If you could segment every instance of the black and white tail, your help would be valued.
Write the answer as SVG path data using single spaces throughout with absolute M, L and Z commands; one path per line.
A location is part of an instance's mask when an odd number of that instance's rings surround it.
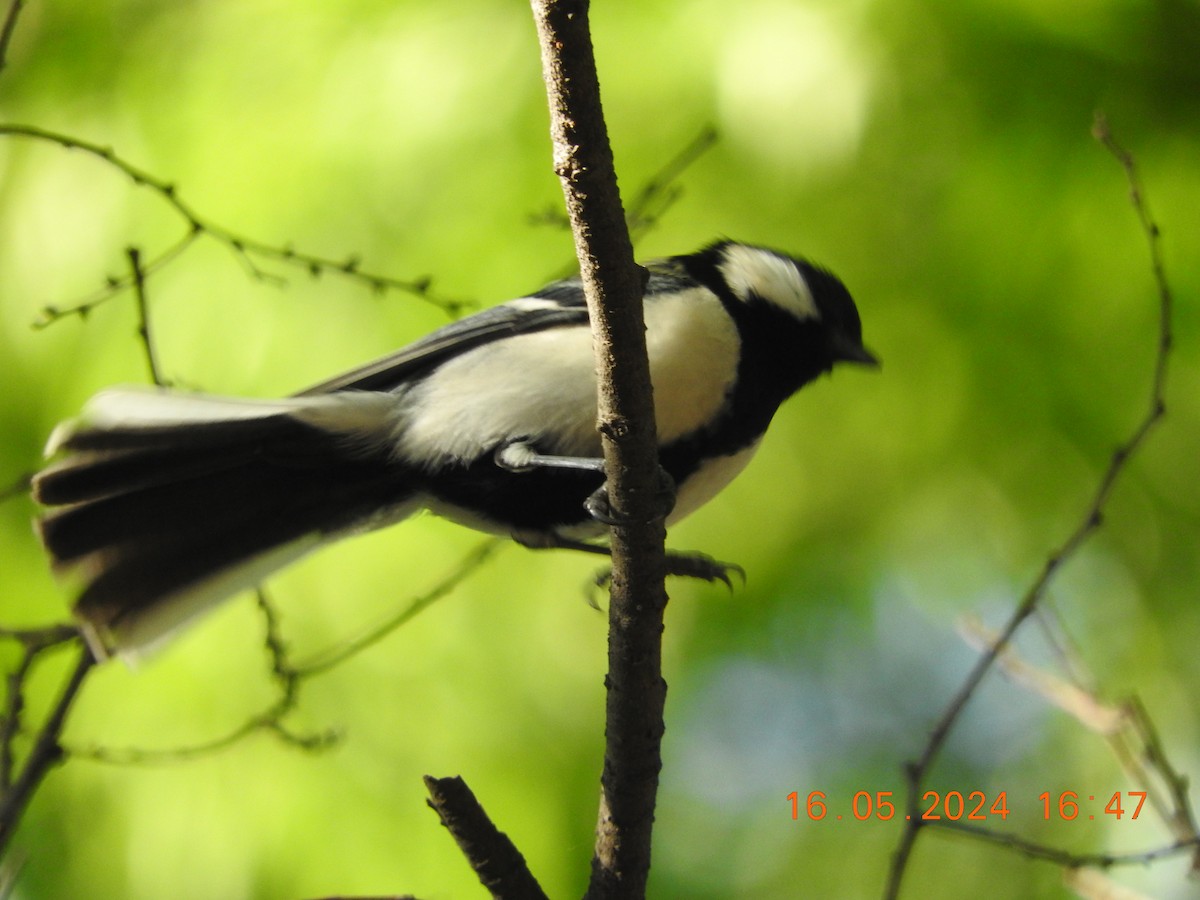
M 46 452 L 60 457 L 33 479 L 34 498 L 50 508 L 37 525 L 57 571 L 78 582 L 80 593 L 75 607 L 96 653 L 138 651 L 224 597 L 257 584 L 267 575 L 339 535 L 392 522 L 409 513 L 414 489 L 406 469 L 390 460 L 387 445 L 392 407 L 384 394 L 347 392 L 275 401 L 233 400 L 161 390 L 115 389 L 94 397 L 80 418 L 62 426 L 52 435 Z

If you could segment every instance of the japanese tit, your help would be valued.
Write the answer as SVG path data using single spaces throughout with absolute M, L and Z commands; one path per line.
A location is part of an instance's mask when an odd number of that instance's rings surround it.
M 48 508 L 37 529 L 57 571 L 73 576 L 81 590 L 74 608 L 96 653 L 138 651 L 224 597 L 257 584 L 270 573 L 338 538 L 392 524 L 421 509 L 535 547 L 577 546 L 608 531 L 594 501 L 604 484 L 596 406 L 596 375 L 582 284 L 576 277 L 447 325 L 396 353 L 281 400 L 232 399 L 170 390 L 122 387 L 106 390 L 89 401 L 80 417 L 56 428 L 46 450 L 57 458 L 33 479 L 34 497 Z M 747 465 L 781 402 L 839 362 L 878 364 L 862 342 L 859 316 L 849 292 L 834 275 L 805 261 L 759 247 L 721 240 L 696 253 L 649 264 L 644 309 L 661 465 L 678 490 L 668 525 L 708 502 Z

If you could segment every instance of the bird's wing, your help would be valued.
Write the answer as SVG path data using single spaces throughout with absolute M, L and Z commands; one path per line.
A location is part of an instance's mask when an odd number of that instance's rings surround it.
M 394 353 L 318 384 L 298 393 L 300 397 L 349 390 L 388 391 L 452 358 L 481 345 L 517 335 L 560 327 L 586 326 L 589 321 L 581 279 L 577 276 L 555 282 L 530 295 L 480 312 L 445 326 Z M 657 295 L 670 293 L 696 284 L 674 260 L 659 260 L 647 264 L 648 279 L 645 285 L 645 296 L 648 300 Z
M 587 325 L 588 317 L 582 288 L 578 279 L 553 284 L 533 295 L 493 307 L 442 327 L 400 350 L 299 392 L 296 396 L 308 396 L 348 390 L 388 391 L 452 358 L 478 346 L 517 335 L 560 327 Z

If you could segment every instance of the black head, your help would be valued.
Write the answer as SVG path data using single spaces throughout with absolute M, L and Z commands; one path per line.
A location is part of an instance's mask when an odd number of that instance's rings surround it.
M 801 260 L 791 260 L 807 285 L 827 334 L 832 362 L 852 362 L 876 367 L 880 365 L 878 358 L 863 345 L 861 323 L 857 308 L 848 290 L 838 278 L 828 271 Z
M 766 314 L 780 324 L 788 323 L 802 327 L 806 334 L 817 339 L 816 349 L 824 359 L 813 360 L 821 370 L 828 370 L 837 362 L 848 362 L 878 366 L 880 361 L 863 344 L 859 314 L 850 293 L 838 278 L 826 270 L 805 261 L 769 249 L 727 241 L 722 241 L 680 260 L 695 278 L 721 295 L 736 320 L 743 311 L 748 315 Z

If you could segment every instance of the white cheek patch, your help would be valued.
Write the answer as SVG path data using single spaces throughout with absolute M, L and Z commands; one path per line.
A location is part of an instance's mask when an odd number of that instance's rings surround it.
M 719 267 L 722 276 L 735 295 L 745 303 L 753 295 L 790 313 L 800 320 L 821 318 L 812 294 L 802 275 L 793 262 L 763 249 L 734 244 L 726 247 L 723 252 L 724 257 Z

